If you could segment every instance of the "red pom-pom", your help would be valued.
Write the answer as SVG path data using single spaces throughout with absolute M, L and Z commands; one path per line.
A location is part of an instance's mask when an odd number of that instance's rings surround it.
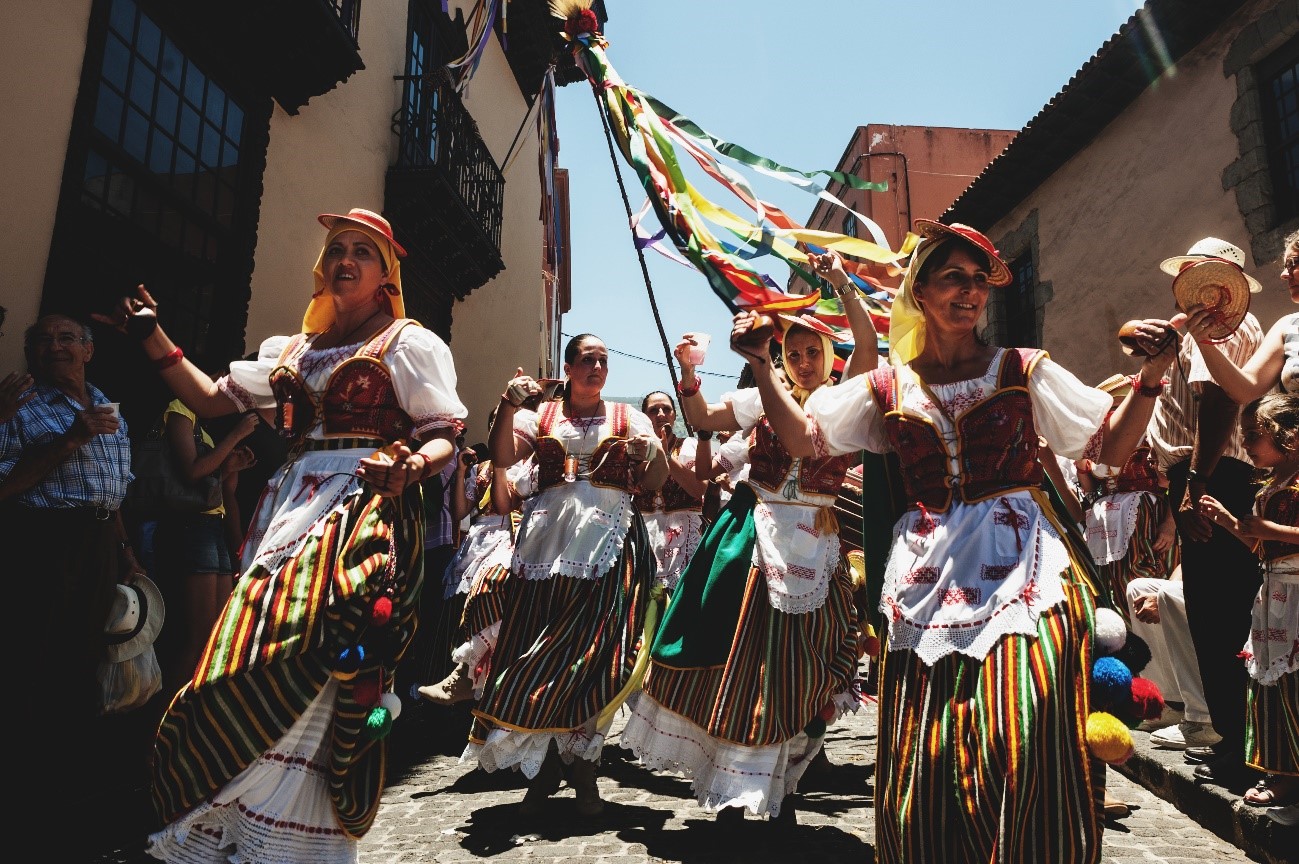
M 565 32 L 571 37 L 575 38 L 583 34 L 598 32 L 599 22 L 597 15 L 590 9 L 584 9 L 569 17 L 565 24 Z
M 862 651 L 865 656 L 877 657 L 879 653 L 881 645 L 879 638 L 873 635 L 865 637 L 862 641 Z
M 833 701 L 829 701 L 819 712 L 818 715 L 820 719 L 828 723 L 834 720 L 838 712 L 837 707 Z
M 392 600 L 386 596 L 381 596 L 374 601 L 370 615 L 371 624 L 380 627 L 386 625 L 391 618 L 393 609 Z
M 381 695 L 381 689 L 379 681 L 375 678 L 367 678 L 358 682 L 354 685 L 352 693 L 354 701 L 363 708 L 370 708 L 379 703 Z
M 1149 679 L 1137 676 L 1133 676 L 1131 688 L 1133 705 L 1133 712 L 1139 720 L 1156 720 L 1162 715 L 1165 705 L 1162 695 L 1157 685 Z

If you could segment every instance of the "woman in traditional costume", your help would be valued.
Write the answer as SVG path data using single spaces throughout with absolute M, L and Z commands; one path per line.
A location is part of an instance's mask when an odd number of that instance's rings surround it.
M 634 407 L 601 398 L 608 372 L 608 350 L 598 337 L 584 333 L 571 339 L 565 349 L 563 397 L 542 403 L 537 410 L 519 410 L 525 401 L 543 392 L 539 383 L 519 370 L 501 398 L 488 441 L 493 462 L 505 468 L 532 458 L 535 494 L 524 503 L 491 671 L 475 711 L 475 720 L 462 761 L 474 760 L 487 772 L 511 767 L 531 780 L 520 811 L 527 818 L 544 812 L 546 799 L 558 790 L 566 764 L 581 816 L 595 816 L 603 811 L 595 771 L 616 710 L 640 682 L 635 668 L 638 646 L 644 635 L 656 568 L 643 521 L 635 507 L 635 494 L 661 488 L 669 469 L 650 420 Z
M 1110 394 L 1087 386 L 1040 351 L 987 346 L 974 333 L 992 287 L 1009 285 L 1012 276 L 985 235 L 965 226 L 918 220 L 921 237 L 890 313 L 890 361 L 858 382 L 814 393 L 803 412 L 786 411 L 771 421 L 794 455 L 824 458 L 861 449 L 898 453 L 910 508 L 897 522 L 880 605 L 888 625 L 881 675 L 876 802 L 876 851 L 881 862 L 1096 862 L 1100 857 L 1099 771 L 1094 774 L 1086 736 L 1095 590 L 1075 565 L 1042 485 L 1039 434 L 1054 452 L 1077 460 L 1102 428 L 1100 462 L 1123 465 L 1143 433 L 1173 349 L 1153 349 L 1141 368 L 1139 386 L 1112 415 Z
M 359 842 L 376 817 L 385 773 L 387 731 L 401 704 L 391 692 L 395 668 L 414 633 L 422 577 L 423 513 L 419 482 L 446 466 L 467 412 L 458 397 L 451 351 L 435 334 L 403 315 L 399 247 L 386 220 L 369 210 L 319 216 L 328 233 L 314 271 L 315 286 L 299 335 L 271 337 L 261 344 L 257 360 L 231 363 L 230 373 L 214 382 L 189 362 L 157 323 L 156 304 L 142 287 L 136 299 L 124 298 L 113 323 L 138 338 L 170 388 L 201 418 L 276 406 L 278 428 L 292 440 L 291 456 L 263 491 L 243 550 L 242 573 L 212 632 L 192 680 L 176 694 L 157 732 L 153 769 L 153 799 L 164 828 L 150 837 L 149 855 L 175 862 L 280 861 L 355 862 Z
M 637 496 L 637 507 L 644 519 L 658 566 L 657 582 L 670 596 L 686 564 L 697 548 L 701 533 L 703 498 L 707 483 L 696 470 L 696 456 L 699 438 L 680 438 L 673 432 L 677 417 L 675 404 L 669 394 L 656 390 L 642 399 L 641 409 L 652 422 L 668 460 L 669 476 L 660 490 L 644 492 Z
M 687 417 L 697 429 L 737 431 L 720 450 L 716 466 L 732 475 L 746 463 L 750 471 L 702 539 L 679 582 L 653 644 L 650 667 L 619 741 L 649 767 L 690 776 L 698 804 L 727 820 L 742 819 L 744 812 L 793 820 L 794 810 L 787 798 L 822 745 L 826 722 L 858 706 L 852 688 L 858 656 L 851 575 L 843 564 L 833 507 L 845 473 L 856 455 L 807 459 L 790 456 L 766 417 L 775 405 L 796 414 L 811 394 L 833 383 L 833 331 L 814 317 L 783 316 L 782 361 L 788 386 L 781 381 L 769 356 L 769 337 L 740 347 L 756 318 L 751 312 L 736 315 L 731 345 L 748 360 L 757 386 L 725 393 L 720 402 L 709 404 L 700 393 L 687 335 L 674 353 L 683 369 L 679 390 Z M 847 301 L 858 304 L 837 256 L 812 256 L 813 263 Z M 853 317 L 870 330 L 854 328 L 855 345 L 864 346 L 867 369 L 878 361 L 875 333 L 863 308 Z

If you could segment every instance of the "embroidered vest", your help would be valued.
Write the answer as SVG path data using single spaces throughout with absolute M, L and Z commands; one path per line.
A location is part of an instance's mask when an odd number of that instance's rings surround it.
M 897 369 L 884 366 L 871 371 L 868 378 L 876 403 L 885 411 L 885 433 L 901 461 L 904 487 L 912 509 L 919 505 L 936 512 L 946 512 L 956 498 L 969 504 L 1007 491 L 1040 487 L 1045 476 L 1038 460 L 1038 437 L 1032 420 L 1032 406 L 1027 387 L 1029 369 L 1045 353 L 1036 349 L 1007 349 L 1002 356 L 995 391 L 954 420 L 959 476 L 949 476 L 949 455 L 942 436 L 929 419 L 903 413 L 897 406 Z
M 1290 486 L 1278 489 L 1267 496 L 1263 503 L 1262 514 L 1263 518 L 1284 526 L 1299 526 L 1299 487 Z M 1262 559 L 1270 561 L 1299 553 L 1299 544 L 1281 541 L 1263 541 Z
M 624 446 L 614 446 L 628 437 L 629 427 L 629 413 L 627 404 L 606 402 L 606 418 L 599 431 L 600 441 L 590 458 L 591 472 L 588 479 L 593 485 L 616 488 L 635 493 L 631 478 L 631 468 Z M 538 465 L 538 485 L 541 491 L 563 482 L 563 464 L 567 452 L 564 443 L 552 434 L 553 425 L 562 417 L 562 401 L 553 401 L 545 404 L 539 412 L 537 440 L 534 450 L 534 456 Z
M 749 442 L 750 482 L 776 493 L 783 492 L 785 479 L 790 471 L 794 460 L 780 442 L 764 414 L 750 434 Z M 798 467 L 797 488 L 805 493 L 826 496 L 838 496 L 845 473 L 857 462 L 855 453 L 841 456 L 802 459 Z
M 1118 474 L 1114 478 L 1110 478 L 1114 485 L 1113 492 L 1151 492 L 1157 494 L 1161 492 L 1156 462 L 1148 444 L 1143 443 L 1131 455 Z
M 676 481 L 669 476 L 660 490 L 656 492 L 644 491 L 636 495 L 636 506 L 641 513 L 648 513 L 658 511 L 669 512 L 700 509 L 702 505 L 702 497 L 693 497 Z M 669 455 L 674 458 L 679 454 L 682 442 L 678 439 L 673 444 Z
M 306 334 L 298 334 L 289 341 L 270 375 L 270 385 L 277 402 L 277 427 L 283 437 L 300 440 L 320 421 L 325 438 L 356 437 L 371 437 L 390 442 L 408 436 L 412 428 L 411 418 L 400 408 L 391 375 L 381 359 L 405 326 L 418 323 L 410 319 L 398 319 L 357 349 L 355 354 L 334 368 L 322 393 L 313 393 L 297 369 L 311 341 Z

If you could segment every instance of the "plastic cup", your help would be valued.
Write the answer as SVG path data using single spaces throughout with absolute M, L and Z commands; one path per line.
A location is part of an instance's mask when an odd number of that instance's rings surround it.
M 111 410 L 112 416 L 120 420 L 121 417 L 120 412 L 120 403 L 114 402 L 107 403 L 102 403 Z
M 692 366 L 700 366 L 704 364 L 707 349 L 711 340 L 711 336 L 704 333 L 693 333 L 689 335 L 697 343 L 689 349 L 689 359 Z

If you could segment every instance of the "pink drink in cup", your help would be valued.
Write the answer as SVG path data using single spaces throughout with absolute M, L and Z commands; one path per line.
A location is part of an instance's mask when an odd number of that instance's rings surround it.
M 694 340 L 695 344 L 689 349 L 689 359 L 692 366 L 699 366 L 703 365 L 706 356 L 706 352 L 711 340 L 711 336 L 704 333 L 690 333 L 690 338 Z

